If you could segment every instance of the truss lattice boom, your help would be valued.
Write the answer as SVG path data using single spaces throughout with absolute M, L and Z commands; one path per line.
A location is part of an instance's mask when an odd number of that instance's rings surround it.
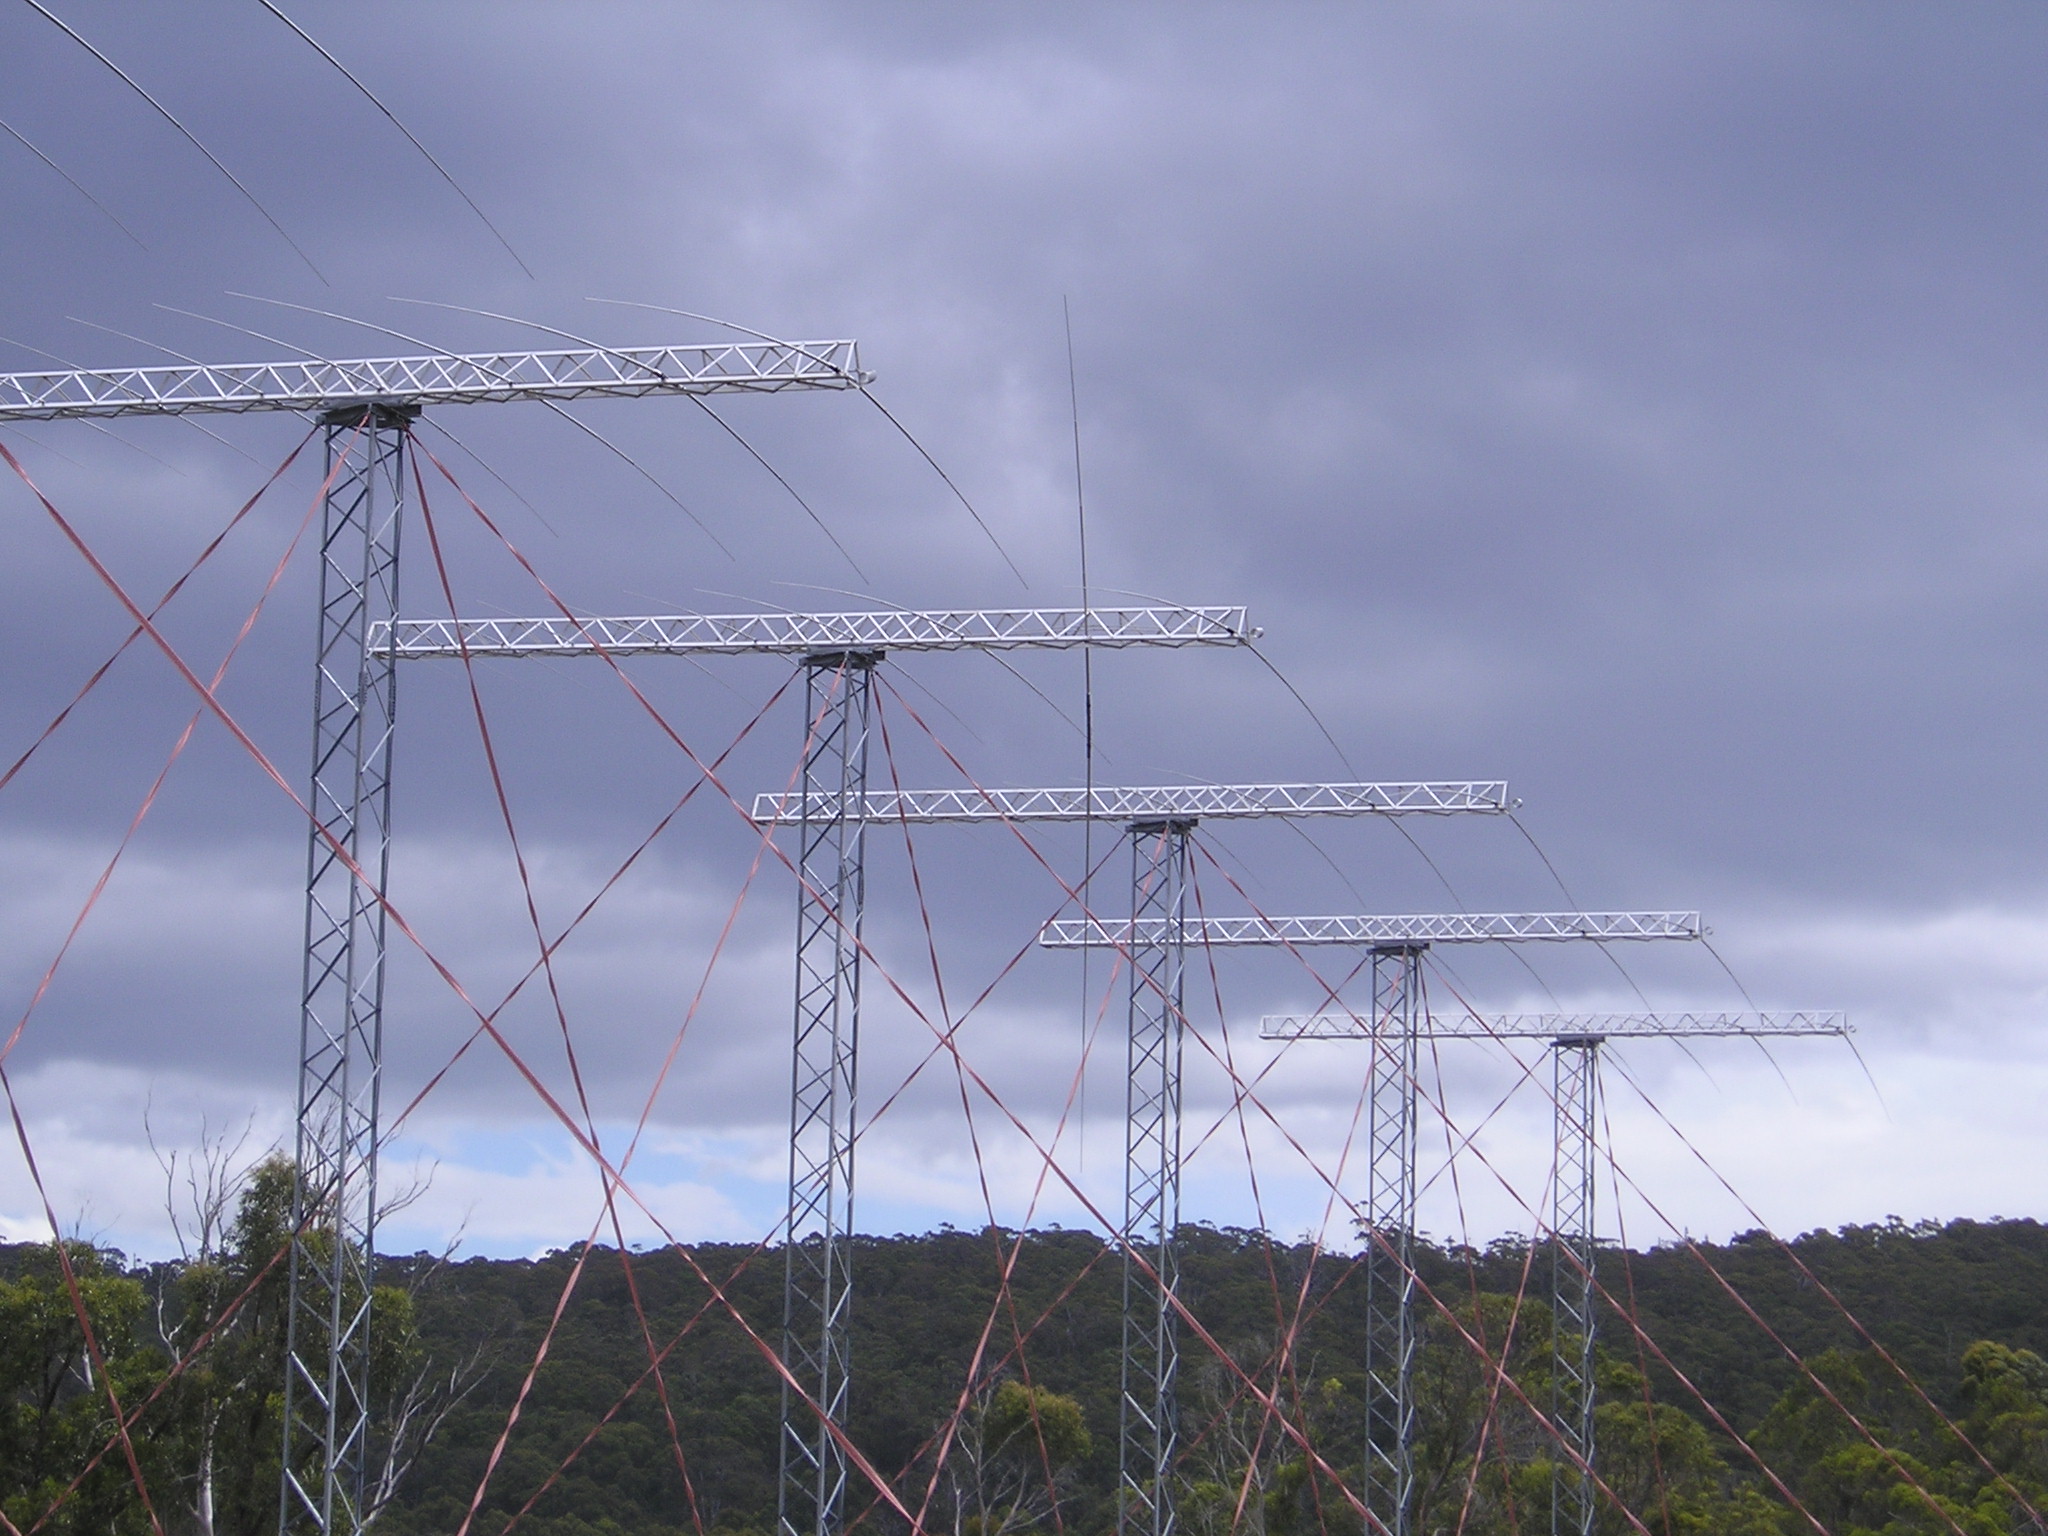
M 372 640 L 380 654 L 404 659 L 659 654 L 800 654 L 833 649 L 938 651 L 1066 648 L 1087 645 L 1109 648 L 1245 645 L 1258 636 L 1242 607 L 1154 607 L 1113 609 L 966 610 L 512 619 L 406 619 L 381 627 Z
M 1513 808 L 1505 783 L 1496 781 L 1242 785 L 1097 788 L 1092 793 L 1082 788 L 987 790 L 973 788 L 869 793 L 856 812 L 861 819 L 916 822 L 1125 821 L 1386 814 L 1505 813 Z M 770 793 L 757 796 L 752 815 L 757 824 L 796 822 L 806 811 L 798 795 Z M 831 814 L 835 807 L 812 806 L 811 816 Z
M 413 405 L 658 394 L 771 393 L 807 388 L 858 389 L 873 377 L 861 370 L 855 341 L 759 342 L 680 347 L 590 348 L 543 352 L 126 368 L 0 375 L 0 420 L 322 410 L 358 402 Z
M 1781 1012 L 1561 1013 L 1479 1015 L 1463 1014 L 1428 1018 L 1423 1029 L 1428 1037 L 1606 1041 L 1627 1038 L 1804 1037 L 1845 1036 L 1854 1032 L 1842 1011 L 1806 1010 Z M 1372 1034 L 1368 1021 L 1346 1012 L 1308 1015 L 1266 1015 L 1261 1020 L 1262 1039 L 1361 1039 Z
M 1699 939 L 1704 932 L 1697 912 L 1611 912 L 1603 913 L 1518 913 L 1385 916 L 1211 917 L 1188 924 L 1187 940 L 1215 947 L 1412 944 L 1600 940 Z M 1051 949 L 1155 942 L 1141 927 L 1135 935 L 1129 925 L 1095 919 L 1059 919 L 1045 926 L 1039 943 Z

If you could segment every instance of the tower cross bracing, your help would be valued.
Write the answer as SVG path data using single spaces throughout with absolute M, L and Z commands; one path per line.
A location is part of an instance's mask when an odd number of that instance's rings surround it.
M 1117 1236 L 1122 1258 L 1123 1311 L 1117 1521 L 1118 1536 L 1174 1536 L 1179 1524 L 1173 1483 L 1179 1446 L 1178 1368 L 1179 1290 L 1177 1235 L 1182 1181 L 1180 1133 L 1186 943 L 1204 927 L 1187 916 L 1189 839 L 1200 819 L 1508 812 L 1515 804 L 1500 781 L 1175 786 L 1004 790 L 922 790 L 849 796 L 834 810 L 869 820 L 936 822 L 1067 822 L 1099 819 L 1125 821 L 1134 848 L 1130 922 L 1119 927 L 1083 918 L 1072 947 L 1103 943 L 1123 946 L 1129 968 L 1123 1220 Z M 779 824 L 812 812 L 812 795 L 758 796 L 755 820 Z M 1392 1525 L 1406 1520 L 1407 1481 L 1393 1482 L 1376 1471 L 1381 1517 Z M 1412 1103 L 1405 1166 L 1412 1186 Z M 1408 1429 L 1398 1432 L 1405 1464 Z
M 1407 1039 L 1409 1116 L 1412 1123 L 1414 1039 L 1546 1039 L 1551 1044 L 1554 1158 L 1550 1188 L 1551 1420 L 1560 1448 L 1551 1480 L 1552 1536 L 1592 1536 L 1596 1526 L 1595 1438 L 1597 1305 L 1595 1220 L 1601 1048 L 1608 1040 L 1654 1038 L 1785 1038 L 1845 1036 L 1853 1031 L 1840 1011 L 1474 1014 L 1431 1017 L 1425 1008 L 1409 1022 Z M 1396 1047 L 1389 1015 L 1381 1005 L 1377 949 L 1372 1017 L 1348 1013 L 1265 1016 L 1261 1038 L 1289 1041 L 1344 1039 L 1369 1042 L 1372 1053 L 1368 1093 L 1377 1124 L 1381 1063 Z M 1372 1139 L 1375 1190 L 1382 1141 Z M 1368 1227 L 1380 1232 L 1369 1197 Z M 1406 1181 L 1413 1187 L 1412 1151 Z
M 1132 914 L 1143 915 L 1155 938 L 1129 948 L 1128 1024 L 1126 1041 L 1124 1199 L 1121 1229 L 1121 1330 L 1117 1530 L 1130 1536 L 1173 1536 L 1178 1524 L 1173 1482 L 1179 1451 L 1179 1319 L 1170 1303 L 1179 1293 L 1178 1231 L 1181 1202 L 1181 1086 L 1184 1040 L 1186 951 L 1183 935 L 1190 891 L 1189 837 L 1194 824 L 1184 818 L 1132 823 Z
M 851 1376 L 849 1325 L 852 1281 L 851 1248 L 866 823 L 838 817 L 800 822 L 796 862 L 798 885 L 788 1202 L 783 1229 L 785 1269 L 780 1430 L 778 1449 L 777 1525 L 780 1536 L 827 1536 L 841 1526 L 848 1476 L 847 1457 L 834 1431 L 845 1428 Z M 807 737 L 801 773 L 806 790 L 857 796 L 866 781 L 874 652 L 844 651 L 814 655 L 804 661 Z M 811 1399 L 807 1404 L 792 1388 L 792 1381 Z
M 1595 1351 L 1597 1320 L 1595 1220 L 1599 1097 L 1599 1036 L 1571 1033 L 1554 1039 L 1551 1048 L 1554 1143 L 1551 1213 L 1551 1417 L 1564 1454 L 1556 1458 L 1550 1484 L 1552 1536 L 1592 1536 L 1597 1511 L 1593 1480 L 1597 1394 Z
M 1428 944 L 1410 939 L 1375 945 L 1371 950 L 1370 991 L 1374 1033 L 1366 1073 L 1367 1143 L 1363 1270 L 1366 1310 L 1365 1503 L 1389 1536 L 1409 1536 L 1413 1513 L 1415 1408 L 1413 1374 L 1417 1342 L 1414 1257 L 1418 1121 L 1415 1085 L 1419 1070 L 1418 1023 L 1427 1013 L 1421 957 Z
M 300 1021 L 300 1038 L 280 1489 L 280 1529 L 352 1534 L 362 1525 L 371 1433 L 371 1304 L 375 1242 L 386 932 L 383 900 L 389 865 L 395 672 L 366 647 L 368 626 L 395 609 L 410 410 L 359 406 L 330 413 L 324 427 L 328 477 L 319 550 L 319 611 Z
M 293 411 L 312 415 L 324 433 L 328 476 L 323 494 L 307 887 L 279 1506 L 281 1536 L 361 1536 L 369 1460 L 376 1452 L 369 1394 L 382 1050 L 396 660 L 382 640 L 398 617 L 399 557 L 413 425 L 424 406 L 507 401 L 861 389 L 869 380 L 852 341 L 612 348 L 0 374 L 0 421 Z
M 636 655 L 795 655 L 804 670 L 807 730 L 798 791 L 784 798 L 797 833 L 798 906 L 788 1199 L 783 1226 L 785 1270 L 777 1518 L 779 1536 L 831 1536 L 843 1526 L 849 1469 L 843 1442 L 853 1370 L 849 1333 L 853 1292 L 852 1250 L 866 818 L 844 812 L 865 803 L 873 672 L 888 651 L 915 651 L 1242 646 L 1257 638 L 1242 606 L 837 612 L 526 619 L 395 619 L 377 628 L 371 645 L 386 661 Z

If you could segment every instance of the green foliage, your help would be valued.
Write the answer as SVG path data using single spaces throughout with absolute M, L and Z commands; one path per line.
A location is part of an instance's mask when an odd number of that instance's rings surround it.
M 90 1246 L 74 1243 L 37 1249 L 23 1256 L 11 1278 L 0 1279 L 0 1510 L 19 1528 L 31 1524 L 55 1504 L 58 1511 L 42 1528 L 56 1536 L 90 1532 L 123 1535 L 150 1531 L 148 1514 L 135 1489 L 135 1472 L 152 1488 L 165 1486 L 176 1463 L 176 1434 L 166 1434 L 161 1417 L 134 1428 L 127 1449 L 116 1443 L 114 1402 L 131 1412 L 163 1378 L 164 1358 L 141 1341 L 148 1298 L 141 1282 L 115 1273 Z M 77 1303 L 64 1275 L 67 1266 L 76 1285 Z
M 982 1394 L 962 1426 L 946 1466 L 958 1536 L 1007 1536 L 1043 1525 L 1055 1514 L 1074 1481 L 1074 1469 L 1093 1448 L 1080 1405 L 1075 1399 L 1007 1377 Z
M 1597 1429 L 1601 1536 L 1643 1527 L 1659 1536 L 1794 1536 L 1818 1522 L 1836 1536 L 2010 1536 L 2048 1505 L 2048 1232 L 2030 1221 L 1936 1227 L 1887 1224 L 1804 1236 L 1793 1252 L 1756 1233 L 1721 1246 L 1602 1254 L 1603 1281 L 1633 1304 L 1666 1361 L 1610 1310 L 1601 1316 Z M 514 1518 L 527 1536 L 760 1536 L 773 1530 L 779 1386 L 762 1352 L 779 1322 L 781 1266 L 774 1253 L 710 1244 L 693 1251 L 722 1301 L 680 1255 L 596 1249 L 523 1261 L 384 1259 L 375 1300 L 373 1382 L 386 1422 L 410 1413 L 411 1439 L 373 1447 L 392 1497 L 377 1519 L 384 1536 L 447 1536 L 484 1486 L 472 1530 L 490 1536 Z M 282 1366 L 290 1165 L 273 1161 L 254 1172 L 215 1248 L 183 1264 L 123 1273 L 117 1257 L 66 1248 L 107 1369 L 91 1367 L 55 1249 L 0 1248 L 0 1511 L 25 1529 L 76 1479 L 45 1533 L 148 1531 L 120 1445 L 86 1468 L 114 1433 L 106 1381 L 131 1413 L 161 1387 L 129 1436 L 170 1536 L 199 1529 L 207 1498 L 217 1536 L 257 1536 L 275 1527 Z M 920 1238 L 857 1239 L 850 1434 L 910 1507 L 950 1536 L 1101 1535 L 1114 1525 L 1120 1289 L 1114 1254 L 1083 1232 L 944 1231 Z M 1178 1505 L 1189 1536 L 1360 1536 L 1364 1301 L 1352 1261 L 1236 1229 L 1183 1229 L 1183 1299 L 1226 1360 L 1185 1330 Z M 1551 1316 L 1523 1287 L 1531 1255 L 1507 1242 L 1479 1252 L 1421 1245 L 1418 1326 L 1415 1527 L 1490 1536 L 1548 1527 L 1554 1480 L 1567 1477 L 1549 1428 Z M 857 1483 L 849 1512 L 884 1536 L 900 1536 L 903 1522 Z M 976 1359 L 981 1378 L 940 1465 L 938 1444 Z M 175 1380 L 168 1362 L 205 1336 L 210 1343 Z M 1743 1293 L 1769 1331 L 1729 1298 L 1714 1271 Z M 1858 1314 L 1869 1336 L 1844 1323 L 1828 1289 Z
M 1086 1456 L 1093 1445 L 1079 1404 L 1072 1398 L 1042 1389 L 1032 1389 L 1011 1378 L 1001 1382 L 981 1413 L 980 1428 L 987 1454 L 992 1458 L 1011 1458 L 1041 1462 L 1055 1470 L 1071 1465 Z
M 77 1243 L 20 1248 L 0 1256 L 0 1512 L 23 1530 L 38 1524 L 53 1536 L 149 1533 L 153 1516 L 169 1536 L 269 1536 L 277 1527 L 281 1461 L 293 1168 L 287 1159 L 271 1157 L 250 1170 L 223 1219 L 200 1222 L 205 1239 L 184 1261 L 123 1275 L 113 1270 L 114 1257 Z M 379 1286 L 373 1296 L 371 1380 L 384 1427 L 371 1440 L 373 1499 L 392 1492 L 434 1410 L 433 1349 L 419 1334 L 414 1297 L 403 1287 Z M 83 1309 L 105 1366 L 96 1367 L 78 1317 Z M 125 1443 L 116 1432 L 115 1398 L 129 1422 Z
M 179 1481 L 183 1505 L 198 1528 L 222 1536 L 260 1536 L 276 1528 L 289 1275 L 284 1251 L 290 1228 L 293 1172 L 289 1160 L 274 1155 L 251 1170 L 220 1246 L 202 1250 L 174 1271 L 166 1282 L 166 1344 L 181 1356 L 201 1345 L 179 1383 L 175 1407 L 183 1421 L 190 1454 Z

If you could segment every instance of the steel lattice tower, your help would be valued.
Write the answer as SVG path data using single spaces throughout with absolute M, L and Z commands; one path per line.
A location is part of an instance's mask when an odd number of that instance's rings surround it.
M 1135 916 L 1122 941 L 1134 957 L 1168 938 L 1217 947 L 1365 946 L 1370 950 L 1371 1012 L 1367 1020 L 1349 1014 L 1265 1020 L 1261 1031 L 1269 1036 L 1365 1039 L 1370 1047 L 1366 1092 L 1369 1120 L 1364 1216 L 1366 1248 L 1362 1261 L 1367 1302 L 1365 1502 L 1375 1529 L 1397 1536 L 1410 1536 L 1415 1514 L 1413 1368 L 1417 1345 L 1413 1256 L 1417 1187 L 1419 1039 L 1436 1032 L 1428 1014 L 1421 961 L 1432 943 L 1557 942 L 1585 939 L 1698 939 L 1703 932 L 1697 912 L 1552 913 L 1208 917 L 1171 924 L 1157 915 Z M 1050 948 L 1104 941 L 1104 926 L 1091 919 L 1054 921 L 1040 936 Z M 1382 796 L 1396 804 L 1410 797 Z
M 1046 947 L 1112 946 L 1124 954 L 1130 969 L 1126 1087 L 1125 1204 L 1118 1242 L 1123 1255 L 1117 1525 L 1118 1536 L 1172 1536 L 1178 1526 L 1174 1479 L 1179 1453 L 1179 1272 L 1177 1243 L 1182 1171 L 1181 1127 L 1185 957 L 1190 938 L 1216 943 L 1220 920 L 1189 918 L 1190 838 L 1200 819 L 1504 812 L 1510 804 L 1505 784 L 1464 781 L 1390 784 L 1263 785 L 897 792 L 868 796 L 868 816 L 933 822 L 1125 820 L 1132 843 L 1132 902 L 1128 925 L 1105 923 L 1091 915 L 1053 922 L 1040 937 Z M 1238 934 L 1221 942 L 1281 942 L 1262 932 L 1256 939 Z
M 1365 1502 L 1371 1522 L 1389 1536 L 1410 1536 L 1415 1518 L 1414 1440 L 1416 1416 L 1413 1373 L 1419 1334 L 1414 1312 L 1419 1068 L 1419 1041 L 1431 1028 L 1421 963 L 1432 942 L 1561 941 L 1592 937 L 1695 939 L 1703 933 L 1697 913 L 1615 912 L 1213 919 L 1209 942 L 1230 945 L 1355 944 L 1368 935 L 1383 936 L 1370 947 L 1370 1019 L 1332 1015 L 1263 1021 L 1262 1032 L 1273 1038 L 1363 1038 L 1370 1049 L 1367 1077 L 1368 1145 L 1365 1198 L 1366 1384 Z M 1591 1484 L 1581 1490 L 1590 1514 Z M 1584 1375 L 1590 1384 L 1590 1336 Z M 1590 1446 L 1590 1420 L 1581 1443 Z M 1583 1160 L 1590 1180 L 1591 1152 Z
M 784 1536 L 829 1536 L 841 1528 L 848 1463 L 841 1443 L 850 1377 L 848 1323 L 852 1281 L 851 1252 L 865 820 L 845 813 L 865 795 L 872 671 L 879 653 L 843 650 L 805 657 L 807 740 L 802 770 L 789 1197 L 786 1220 L 782 1359 L 791 1379 L 783 1383 L 778 1462 L 778 1526 Z
M 1427 943 L 1409 942 L 1377 946 L 1371 951 L 1372 1027 L 1368 1089 L 1369 1147 L 1364 1264 L 1367 1320 L 1365 1367 L 1367 1378 L 1365 1505 L 1390 1536 L 1408 1536 L 1412 1506 L 1414 1410 L 1412 1380 L 1415 1349 L 1413 1239 L 1415 1225 L 1418 1055 L 1419 1023 L 1427 1017 L 1421 962 Z
M 1552 1530 L 1555 1536 L 1591 1536 L 1596 1509 L 1593 1469 L 1594 1450 L 1596 1295 L 1594 1230 L 1600 1036 L 1592 1035 L 1559 1036 L 1552 1044 L 1556 1166 L 1553 1174 L 1551 1280 L 1553 1321 L 1551 1414 L 1562 1453 L 1556 1460 L 1552 1484 Z
M 1216 920 L 1188 918 L 1189 838 L 1198 820 L 1416 814 L 1505 813 L 1512 803 L 1500 781 L 1443 782 L 839 791 L 825 783 L 796 794 L 760 794 L 752 811 L 756 823 L 809 825 L 811 820 L 839 817 L 910 824 L 1117 821 L 1125 824 L 1133 844 L 1133 902 L 1129 923 L 1104 923 L 1090 915 L 1049 925 L 1040 940 L 1049 947 L 1111 946 L 1128 956 L 1132 970 L 1127 1048 L 1125 1210 L 1118 1240 L 1123 1253 L 1123 1361 L 1120 1386 L 1119 1536 L 1170 1536 L 1176 1527 L 1172 1477 L 1178 1453 L 1178 1266 L 1174 1242 L 1179 1213 L 1183 987 L 1186 943 L 1198 931 L 1212 943 Z M 1008 644 L 1083 643 L 1093 624 L 1019 627 L 997 614 L 997 624 L 948 622 L 948 647 L 960 649 L 993 630 L 1026 635 Z M 646 649 L 665 649 L 688 631 L 699 645 L 724 644 L 703 625 L 664 620 L 608 631 L 609 636 Z M 560 627 L 532 630 L 525 621 L 496 621 L 503 654 L 558 654 Z M 1126 644 L 1186 644 L 1185 627 L 1149 621 L 1130 627 Z M 448 654 L 452 636 L 421 628 L 403 644 L 407 654 Z M 1239 934 L 1220 942 L 1289 942 Z M 785 1518 L 780 1536 L 807 1536 Z M 1054 628 L 1074 638 L 1055 641 Z M 1232 643 L 1223 635 L 1202 643 Z
M 304 939 L 280 1524 L 283 1530 L 354 1531 L 361 1525 L 370 1421 L 370 1322 L 385 969 L 384 893 L 388 878 L 395 665 L 371 648 L 372 626 L 395 616 L 408 438 L 416 407 L 374 405 L 341 408 L 324 415 L 328 475 L 321 539 L 310 835 Z
M 1129 827 L 1133 855 L 1132 930 L 1149 934 L 1129 947 L 1124 1216 L 1121 1234 L 1122 1298 L 1117 1530 L 1130 1536 L 1171 1536 L 1178 1524 L 1171 1480 L 1178 1453 L 1178 1230 L 1181 1192 L 1181 1080 L 1183 1052 L 1185 960 L 1191 818 L 1137 821 Z
M 301 1038 L 280 1508 L 280 1531 L 355 1536 L 363 1528 L 372 1430 L 369 1369 L 388 866 L 398 552 L 410 427 L 424 405 L 862 388 L 868 382 L 855 343 L 758 341 L 707 346 L 615 348 L 67 371 L 0 375 L 0 421 L 289 411 L 311 413 L 325 429 L 329 472 L 323 511 Z
M 865 790 L 872 673 L 887 651 L 1179 648 L 1246 645 L 1257 636 L 1241 607 L 1154 607 L 1116 609 L 969 610 L 401 620 L 378 631 L 378 653 L 405 660 L 644 655 L 794 655 L 806 671 L 806 729 L 801 784 L 790 793 L 758 796 L 754 821 L 797 828 L 798 919 L 789 1194 L 785 1223 L 785 1289 L 781 1357 L 784 1367 L 778 1447 L 778 1536 L 830 1536 L 842 1526 L 848 1467 L 844 1436 L 852 1367 L 848 1339 L 853 1291 L 851 1248 L 858 1069 L 860 941 L 864 903 L 864 836 L 867 822 L 984 819 L 1004 814 L 991 797 L 948 792 L 936 808 L 916 795 L 871 795 Z
M 1609 1037 L 1678 1038 L 1846 1036 L 1851 1030 L 1840 1012 L 1466 1015 L 1438 1020 L 1417 1003 L 1408 1033 L 1408 1109 L 1412 1113 L 1416 1039 L 1545 1039 L 1551 1044 L 1555 1148 L 1550 1192 L 1552 1340 L 1551 1424 L 1559 1449 L 1552 1481 L 1552 1536 L 1590 1536 L 1598 1513 L 1595 1452 L 1597 1296 L 1595 1214 L 1600 1048 Z M 1476 920 L 1468 915 L 1438 918 L 1269 920 L 1268 927 L 1291 931 L 1290 942 L 1338 942 L 1337 938 L 1301 939 L 1298 934 L 1317 925 L 1326 935 L 1365 923 L 1401 924 L 1418 934 L 1436 927 L 1436 942 L 1471 942 L 1478 926 L 1525 938 L 1568 939 L 1572 929 L 1637 937 L 1698 937 L 1698 914 L 1499 914 Z M 1378 1132 L 1382 1086 L 1377 1075 L 1390 1031 L 1375 950 L 1374 1015 L 1370 1022 L 1350 1013 L 1265 1017 L 1260 1031 L 1265 1039 L 1364 1039 L 1373 1042 L 1373 1189 L 1383 1184 L 1377 1166 L 1382 1157 L 1401 1159 L 1413 1179 L 1414 1143 L 1399 1153 Z M 1372 1377 L 1372 1390 L 1390 1419 L 1413 1399 L 1409 1384 Z M 1407 1531 L 1388 1519 L 1387 1529 Z

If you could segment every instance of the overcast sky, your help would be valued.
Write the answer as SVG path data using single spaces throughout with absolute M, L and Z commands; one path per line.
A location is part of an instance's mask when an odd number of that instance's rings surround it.
M 1700 908 L 1714 947 L 1438 956 L 1439 1008 L 1846 1007 L 1858 1041 L 1617 1049 L 1608 1078 L 1612 1236 L 2043 1212 L 2037 1105 L 2048 1090 L 2048 804 L 2035 785 L 2048 701 L 2043 669 L 2048 18 L 2027 5 L 1103 6 L 312 4 L 289 7 L 435 155 L 490 224 L 335 70 L 254 1 L 152 8 L 51 0 L 240 178 L 262 211 L 141 98 L 28 5 L 1 6 L 1 369 L 554 346 L 545 330 L 404 300 L 473 307 L 616 345 L 724 339 L 717 325 L 590 299 L 668 306 L 799 339 L 858 338 L 878 396 L 974 503 L 994 542 L 880 411 L 848 394 L 729 400 L 718 408 L 832 533 L 688 400 L 586 402 L 574 412 L 611 446 L 530 403 L 434 410 L 419 437 L 568 602 L 592 613 L 1077 604 L 1079 573 L 1067 307 L 1096 595 L 1249 605 L 1262 651 L 1127 652 L 1096 660 L 1097 777 L 1125 783 L 1504 777 L 1524 805 L 1506 820 L 1205 827 L 1198 869 L 1208 912 Z M 6 1065 L 61 1222 L 147 1253 L 169 1242 L 152 1154 L 247 1125 L 252 1149 L 289 1135 L 305 832 L 293 806 L 216 724 L 202 722 L 40 1002 L 41 980 L 194 708 L 167 664 L 131 651 L 0 797 L 0 1024 L 29 1023 Z M 1119 1189 L 1121 1051 L 1107 963 L 1029 949 L 1061 889 L 1014 835 L 937 827 L 914 843 L 946 999 L 940 1004 L 903 840 L 877 836 L 869 886 L 876 969 L 864 1042 L 863 1230 L 967 1224 L 998 1220 L 1093 1222 L 991 1103 L 932 1050 L 930 1024 L 990 991 L 960 1035 L 967 1063 L 1105 1210 Z M 783 1181 L 794 890 L 729 805 L 708 791 L 685 810 L 561 952 L 571 1037 L 608 1147 L 627 1140 L 688 1015 L 633 1170 L 647 1205 L 679 1236 L 757 1237 L 772 1227 Z M 1358 1047 L 1262 1045 L 1260 1014 L 1312 1006 L 1352 959 L 1224 955 L 1191 986 L 1189 1215 L 1320 1231 L 1359 1089 Z M 477 671 L 544 922 L 566 923 L 689 786 L 686 761 L 601 666 L 501 661 Z M 529 967 L 534 943 L 459 665 L 414 666 L 402 680 L 393 901 L 486 1007 Z M 293 448 L 306 423 L 264 416 L 0 431 L 125 585 L 154 597 Z M 597 1178 L 500 1052 L 468 1051 L 398 1131 L 389 1160 L 436 1171 L 387 1241 L 524 1253 L 581 1239 L 598 1211 Z M 1077 656 L 891 660 L 882 699 L 900 782 L 1078 783 Z M 123 638 L 119 606 L 12 477 L 0 498 L 1 756 L 12 761 Z M 1549 1163 L 1542 1054 L 1447 1044 L 1424 1154 L 1487 1127 L 1424 1201 L 1440 1236 L 1527 1231 Z M 222 697 L 291 779 L 305 774 L 313 589 L 302 544 L 238 654 Z M 210 674 L 299 531 L 320 476 L 305 454 L 175 605 L 166 630 Z M 636 662 L 632 675 L 698 753 L 725 750 L 793 670 L 760 659 Z M 403 943 L 389 996 L 387 1111 L 407 1104 L 464 1041 L 468 1007 Z M 426 466 L 459 607 L 472 614 L 546 613 L 540 591 Z M 733 753 L 725 778 L 741 795 L 787 782 L 803 728 L 786 694 Z M 573 1103 L 559 1027 L 539 988 L 505 1013 L 512 1042 Z M 21 1156 L 0 1155 L 0 1236 L 48 1230 Z M 447 611 L 419 522 L 411 525 L 404 607 Z M 1031 834 L 1061 879 L 1083 868 L 1077 828 Z M 1112 859 L 1095 900 L 1115 912 L 1128 859 Z M 1223 1060 L 1260 1089 L 1234 1116 Z

